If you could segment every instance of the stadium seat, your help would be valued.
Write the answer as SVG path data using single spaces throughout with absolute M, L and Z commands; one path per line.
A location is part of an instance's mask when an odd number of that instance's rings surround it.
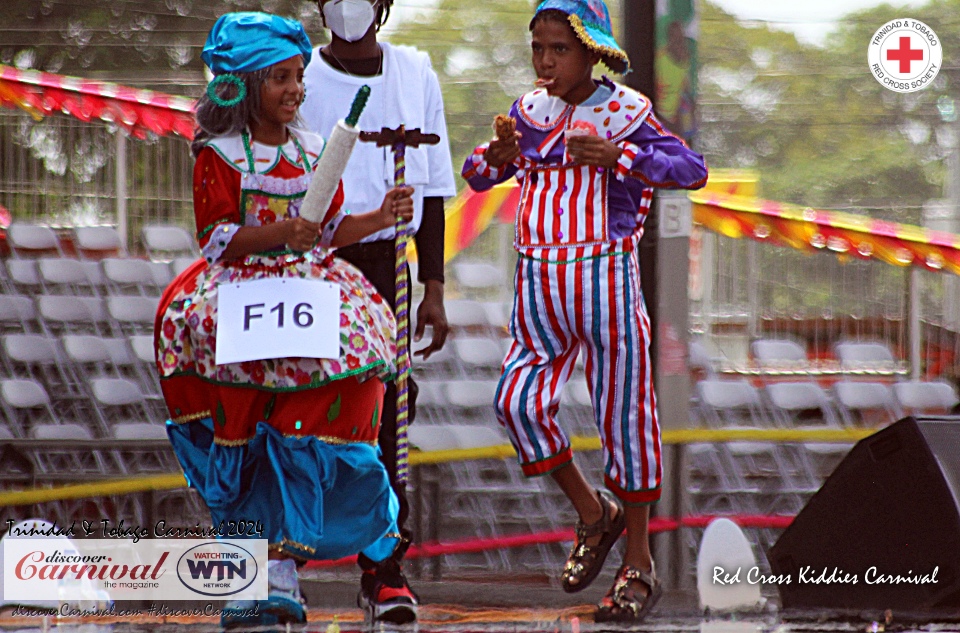
M 893 390 L 898 403 L 908 414 L 939 413 L 950 413 L 960 404 L 960 400 L 954 387 L 949 383 L 943 381 L 923 382 L 912 381 L 893 384 Z
M 47 226 L 14 222 L 7 229 L 7 242 L 14 257 L 21 258 L 34 258 L 53 255 L 63 256 L 61 245 L 55 231 Z
M 27 294 L 41 292 L 45 289 L 39 272 L 36 260 L 26 259 L 28 260 L 9 259 L 6 263 L 8 281 L 13 290 L 20 293 Z
M 453 265 L 453 271 L 457 282 L 461 289 L 469 289 L 473 290 L 482 289 L 501 288 L 506 282 L 505 276 L 502 270 L 496 266 L 485 262 L 461 262 Z
M 881 426 L 894 422 L 902 417 L 902 411 L 895 398 L 890 386 L 879 382 L 861 382 L 845 380 L 835 383 L 833 387 L 839 409 L 845 425 L 850 426 Z
M 811 424 L 821 424 L 829 427 L 840 428 L 841 421 L 827 393 L 818 384 L 812 382 L 786 382 L 769 384 L 764 387 L 770 407 L 779 426 L 786 428 L 794 428 Z
M 74 232 L 76 248 L 79 258 L 89 260 L 98 260 L 107 257 L 125 257 L 126 253 L 121 237 L 116 228 L 111 226 L 88 226 L 86 227 L 75 227 Z
M 165 420 L 155 418 L 150 411 L 143 394 L 136 382 L 125 379 L 105 378 L 98 378 L 91 381 L 91 392 L 97 405 L 97 412 L 106 428 L 111 428 L 118 424 L 134 422 L 150 422 L 161 423 Z
M 452 340 L 452 344 L 457 358 L 467 377 L 473 378 L 492 377 L 499 374 L 500 366 L 503 360 L 503 354 L 501 348 L 495 340 L 484 337 L 459 337 Z
M 117 325 L 122 333 L 126 335 L 137 334 L 152 334 L 159 298 L 135 296 L 108 296 L 107 301 L 107 310 L 111 318 Z
M 45 291 L 53 294 L 72 295 L 99 296 L 102 277 L 95 262 L 83 262 L 75 259 L 59 257 L 39 259 L 37 265 L 41 283 Z
M 55 424 L 59 418 L 55 412 L 48 394 L 41 383 L 31 379 L 7 379 L 0 381 L 0 403 L 7 423 L 18 437 L 25 437 L 31 427 L 36 424 Z
M 101 336 L 108 334 L 110 329 L 109 316 L 104 306 L 102 298 L 96 297 L 82 297 L 59 295 L 44 295 L 36 297 L 37 308 L 46 330 L 56 335 L 71 333 L 76 334 L 95 334 Z
M 36 307 L 32 299 L 28 296 L 9 294 L 0 294 L 0 332 L 17 332 L 38 333 L 42 331 L 42 327 Z
M 128 258 L 105 258 L 101 263 L 103 274 L 107 281 L 112 295 L 134 295 L 158 297 L 164 284 L 159 283 L 154 270 L 155 263 L 144 260 Z
M 188 256 L 184 257 L 176 257 L 170 264 L 172 275 L 171 279 L 176 277 L 198 260 L 196 257 Z
M 190 256 L 196 258 L 200 256 L 200 252 L 194 236 L 181 227 L 169 225 L 149 225 L 143 227 L 142 232 L 144 246 L 149 258 L 154 261 L 170 261 L 177 257 Z

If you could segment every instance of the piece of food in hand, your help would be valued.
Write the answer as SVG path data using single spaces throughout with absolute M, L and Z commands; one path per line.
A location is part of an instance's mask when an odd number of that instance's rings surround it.
M 586 121 L 579 120 L 574 122 L 570 128 L 564 132 L 567 137 L 583 136 L 597 136 L 598 132 L 595 126 L 591 123 Z
M 516 120 L 512 117 L 505 115 L 499 114 L 495 117 L 494 124 L 494 128 L 497 139 L 503 141 L 512 139 L 516 130 Z

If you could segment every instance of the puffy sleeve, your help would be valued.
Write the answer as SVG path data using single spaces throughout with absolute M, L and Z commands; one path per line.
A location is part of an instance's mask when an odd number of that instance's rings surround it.
M 648 186 L 660 188 L 681 189 L 699 189 L 705 185 L 707 178 L 707 169 L 703 156 L 687 147 L 683 141 L 666 130 L 651 113 L 633 134 L 620 144 L 623 151 L 615 173 L 619 179 L 636 178 Z
M 242 225 L 239 205 L 240 173 L 224 161 L 213 148 L 207 147 L 202 150 L 197 158 L 194 169 L 194 208 L 198 242 L 203 256 L 210 263 L 217 261 L 237 231 Z

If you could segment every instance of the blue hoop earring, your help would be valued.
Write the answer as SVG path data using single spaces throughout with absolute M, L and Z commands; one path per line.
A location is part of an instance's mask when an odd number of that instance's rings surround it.
M 245 82 L 238 76 L 231 74 L 222 74 L 217 76 L 208 84 L 206 92 L 209 99 L 218 106 L 226 108 L 230 108 L 236 106 L 246 97 L 247 91 Z M 233 99 L 225 99 L 217 94 L 216 89 L 218 86 L 227 83 L 236 85 L 238 93 Z

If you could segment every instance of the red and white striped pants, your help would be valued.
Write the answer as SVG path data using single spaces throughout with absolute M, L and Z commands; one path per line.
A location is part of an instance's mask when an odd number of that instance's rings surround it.
M 557 422 L 561 389 L 569 378 L 581 347 L 586 352 L 585 367 L 592 405 L 605 457 L 605 485 L 626 504 L 644 505 L 659 500 L 662 473 L 660 438 L 649 352 L 650 324 L 643 301 L 636 250 L 569 262 L 549 262 L 521 256 L 516 269 L 516 296 L 510 327 L 513 342 L 504 362 L 495 402 L 497 417 L 508 430 L 526 476 L 546 474 L 572 461 L 569 438 Z

